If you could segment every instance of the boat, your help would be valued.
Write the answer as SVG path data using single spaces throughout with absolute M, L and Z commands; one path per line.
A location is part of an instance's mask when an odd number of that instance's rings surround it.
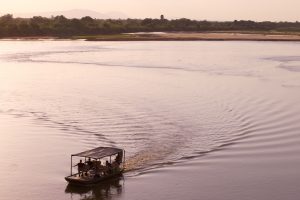
M 111 147 L 97 147 L 97 148 L 89 150 L 79 153 L 71 155 L 71 166 L 70 175 L 64 178 L 68 183 L 72 185 L 83 186 L 91 186 L 99 183 L 108 179 L 116 177 L 121 176 L 124 171 L 125 167 L 125 150 L 117 148 Z M 81 158 L 80 162 L 73 166 L 73 161 L 74 157 L 77 157 L 77 160 Z M 78 166 L 78 172 L 73 174 L 73 167 Z M 106 161 L 105 165 L 103 165 L 104 161 Z

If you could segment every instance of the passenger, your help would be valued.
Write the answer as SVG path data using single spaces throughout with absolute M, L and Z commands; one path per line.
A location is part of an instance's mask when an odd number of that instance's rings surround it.
M 112 164 L 107 161 L 106 162 L 107 171 L 110 175 L 112 172 Z
M 92 163 L 92 168 L 96 170 L 98 165 L 98 161 L 97 160 L 93 160 Z
M 115 160 L 119 165 L 122 163 L 122 156 L 123 156 L 121 152 L 119 152 L 116 157 Z
M 96 162 L 98 163 L 97 164 L 98 168 L 102 168 L 103 166 L 100 160 Z
M 115 160 L 112 164 L 112 170 L 113 172 L 117 172 L 121 169 L 120 168 L 119 162 L 118 164 Z
M 91 158 L 89 158 L 87 162 L 86 162 L 88 166 L 89 171 L 90 170 L 93 169 L 93 161 L 92 163 Z
M 103 170 L 103 165 L 102 167 L 101 161 L 94 161 L 95 176 L 93 177 L 97 178 L 100 177 Z
M 111 162 L 110 164 L 107 160 L 106 162 L 106 166 L 110 168 L 112 167 Z
M 84 167 L 85 169 L 85 164 L 81 162 L 83 161 L 81 159 L 80 162 L 75 165 L 74 164 L 74 168 L 76 166 L 78 166 L 78 172 L 80 178 L 81 174 L 83 177 Z

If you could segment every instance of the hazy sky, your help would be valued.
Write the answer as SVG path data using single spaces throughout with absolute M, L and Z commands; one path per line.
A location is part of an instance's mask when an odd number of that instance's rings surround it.
M 52 11 L 58 11 L 74 9 L 88 9 L 104 13 L 112 11 L 117 11 L 122 12 L 128 16 L 134 18 L 157 17 L 161 14 L 163 14 L 168 18 L 178 18 L 183 17 L 196 19 L 221 20 L 247 19 L 260 21 L 267 20 L 277 21 L 281 20 L 288 21 L 300 21 L 300 0 L 0 0 L 0 13 L 20 13 L 29 12 Z

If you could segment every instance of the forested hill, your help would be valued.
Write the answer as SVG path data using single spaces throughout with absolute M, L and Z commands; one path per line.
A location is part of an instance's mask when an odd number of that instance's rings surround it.
M 300 22 L 271 22 L 267 21 L 263 22 L 245 21 L 217 22 L 213 21 L 197 21 L 184 18 L 180 19 L 168 20 L 163 18 L 159 19 L 152 19 L 148 18 L 144 19 L 122 19 L 114 20 L 110 19 L 106 20 L 102 19 L 94 19 L 88 16 L 80 19 L 68 19 L 63 16 L 58 16 L 50 18 L 41 17 L 39 16 L 31 18 L 15 18 L 11 15 L 8 14 L 0 17 L 0 37 L 9 37 L 44 36 L 54 36 L 63 37 L 81 35 L 113 34 L 119 33 L 138 32 L 172 31 L 242 31 L 287 32 L 300 33 Z

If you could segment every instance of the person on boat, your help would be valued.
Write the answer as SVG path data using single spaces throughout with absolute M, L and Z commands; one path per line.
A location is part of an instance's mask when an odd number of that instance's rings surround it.
M 121 152 L 119 152 L 116 157 L 115 160 L 115 162 L 119 164 L 119 166 L 122 162 L 122 156 L 123 156 Z
M 83 164 L 81 159 L 80 162 L 75 165 L 74 164 L 74 168 L 76 166 L 78 166 L 78 171 L 79 177 L 82 176 L 83 176 L 84 169 L 85 165 L 84 162 Z
M 111 166 L 112 168 L 111 162 L 110 164 L 107 160 L 106 162 L 106 166 L 110 168 Z
M 106 161 L 106 165 L 107 171 L 110 175 L 112 172 L 112 164 L 110 162 Z
M 100 177 L 102 172 L 103 172 L 103 167 L 101 163 L 101 161 L 94 161 L 95 176 L 93 177 L 98 178 Z
M 93 161 L 92 163 L 91 158 L 89 158 L 87 162 L 86 162 L 89 170 L 93 169 Z
M 112 172 L 114 172 L 114 173 L 119 171 L 120 169 L 120 164 L 116 161 L 115 160 L 112 164 Z

